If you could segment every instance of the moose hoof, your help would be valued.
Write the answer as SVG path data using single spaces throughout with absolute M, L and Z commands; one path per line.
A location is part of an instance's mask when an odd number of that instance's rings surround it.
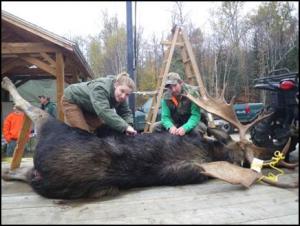
M 13 86 L 13 84 L 9 78 L 8 77 L 4 77 L 2 80 L 1 85 L 3 89 L 8 90 L 10 86 Z

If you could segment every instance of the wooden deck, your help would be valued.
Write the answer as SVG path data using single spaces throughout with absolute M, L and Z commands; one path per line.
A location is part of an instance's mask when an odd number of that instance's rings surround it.
M 64 203 L 60 203 L 56 200 L 46 199 L 33 192 L 29 186 L 21 182 L 7 182 L 2 180 L 2 193 L 1 218 L 2 224 L 299 224 L 299 189 L 283 189 L 257 183 L 248 190 L 239 186 L 229 184 L 215 179 L 203 184 L 196 185 L 153 187 L 134 189 L 123 191 L 118 196 L 109 198 L 94 200 L 68 201 Z M 286 171 L 284 176 L 284 180 L 297 180 L 298 176 L 298 167 L 296 171 Z M 32 159 L 23 159 L 21 166 L 32 164 Z M 8 163 L 2 162 L 2 167 L 8 167 Z

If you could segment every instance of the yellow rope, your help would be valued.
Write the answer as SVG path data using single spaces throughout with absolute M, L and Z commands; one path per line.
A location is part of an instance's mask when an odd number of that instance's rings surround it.
M 272 157 L 271 162 L 267 163 L 264 163 L 263 166 L 269 166 L 275 170 L 276 170 L 280 173 L 276 175 L 275 175 L 271 172 L 269 172 L 267 176 L 264 175 L 257 180 L 260 181 L 264 178 L 266 178 L 274 182 L 277 182 L 279 176 L 284 174 L 284 171 L 274 166 L 280 161 L 284 159 L 286 157 L 279 151 L 275 151 L 274 153 L 274 157 Z

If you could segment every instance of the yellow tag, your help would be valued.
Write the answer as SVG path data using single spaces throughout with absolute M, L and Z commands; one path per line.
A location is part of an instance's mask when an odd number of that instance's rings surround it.
M 253 160 L 251 164 L 251 169 L 252 169 L 258 172 L 261 172 L 261 167 L 262 169 L 263 163 L 265 161 L 255 158 L 253 158 Z

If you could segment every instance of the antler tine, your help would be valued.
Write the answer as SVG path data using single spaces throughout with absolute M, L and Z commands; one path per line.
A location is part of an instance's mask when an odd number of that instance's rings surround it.
M 291 138 L 289 138 L 288 142 L 287 142 L 282 151 L 282 154 L 285 156 L 287 153 L 289 149 L 291 142 Z
M 248 143 L 246 146 L 246 151 L 248 152 L 252 152 L 252 156 L 255 156 L 256 158 L 263 159 L 271 159 L 275 150 L 270 150 L 267 148 L 263 147 L 259 147 L 255 145 L 252 143 Z M 285 145 L 281 152 L 283 155 L 284 156 L 285 156 L 288 150 L 291 143 L 291 139 L 290 137 L 288 141 Z M 273 160 L 265 160 L 264 163 L 269 163 Z M 246 159 L 251 163 L 253 159 Z M 279 163 L 283 161 L 282 159 Z
M 234 127 L 238 128 L 241 140 L 245 140 L 245 135 L 250 126 L 245 126 L 241 124 L 236 115 L 233 106 L 234 100 L 234 96 L 231 100 L 229 104 L 226 101 L 224 97 L 224 88 L 221 95 L 219 98 L 213 98 L 209 96 L 207 92 L 205 98 L 202 96 L 198 98 L 193 97 L 193 96 L 187 93 L 186 96 L 188 98 L 200 107 L 208 112 L 209 112 L 227 121 L 233 125 Z
M 272 112 L 268 114 L 260 114 L 255 120 L 248 124 L 244 125 L 242 125 L 242 123 L 240 128 L 237 129 L 239 129 L 239 133 L 243 135 L 241 135 L 239 136 L 244 137 L 245 137 L 245 135 L 250 128 L 254 126 L 254 125 L 258 123 L 264 119 L 272 115 L 274 113 Z
M 298 165 L 299 167 L 299 162 L 295 163 L 288 163 L 283 160 L 279 162 L 279 165 L 286 168 L 291 169 L 295 169 Z
M 250 163 L 253 161 L 254 155 L 256 158 L 263 159 L 268 159 L 272 158 L 274 150 L 268 150 L 268 148 L 260 147 L 257 146 L 252 143 L 248 143 L 245 147 L 246 153 L 246 158 L 249 163 Z M 293 169 L 299 165 L 299 163 L 288 163 L 283 160 L 278 161 L 278 165 L 282 166 L 289 169 Z M 287 153 L 288 152 L 291 141 L 291 139 L 290 137 L 288 141 L 282 150 L 281 153 L 282 153 L 284 157 Z M 264 163 L 265 164 L 269 163 L 273 160 L 265 160 Z
M 279 163 L 279 165 L 284 167 L 286 168 L 293 169 L 299 165 L 298 161 L 297 163 L 287 163 L 286 161 L 282 160 Z M 289 147 L 291 143 L 291 139 L 290 137 L 287 143 L 284 148 L 283 147 L 282 154 L 285 156 L 286 155 L 289 149 Z
M 251 156 L 256 156 L 258 158 L 264 159 L 268 159 L 272 158 L 271 153 L 272 153 L 276 150 L 271 150 L 271 151 L 266 148 L 260 147 L 258 147 L 252 143 L 248 145 L 247 151 L 249 151 L 253 152 L 253 155 Z M 299 165 L 299 163 L 287 163 L 286 161 L 282 160 L 281 159 L 278 163 L 279 166 L 282 166 L 289 169 L 293 169 Z M 281 152 L 284 157 L 287 153 L 289 149 L 289 147 L 291 143 L 291 139 L 290 137 L 288 141 L 285 145 Z M 267 160 L 263 162 L 266 164 L 272 162 L 272 160 Z M 247 158 L 247 160 L 251 163 L 253 158 Z M 252 155 L 250 154 L 245 157 Z
M 266 183 L 277 187 L 286 188 L 295 188 L 299 187 L 299 182 L 293 183 L 295 184 L 289 184 L 283 183 L 276 181 L 278 182 L 275 182 L 266 178 L 263 178 L 260 180 Z

